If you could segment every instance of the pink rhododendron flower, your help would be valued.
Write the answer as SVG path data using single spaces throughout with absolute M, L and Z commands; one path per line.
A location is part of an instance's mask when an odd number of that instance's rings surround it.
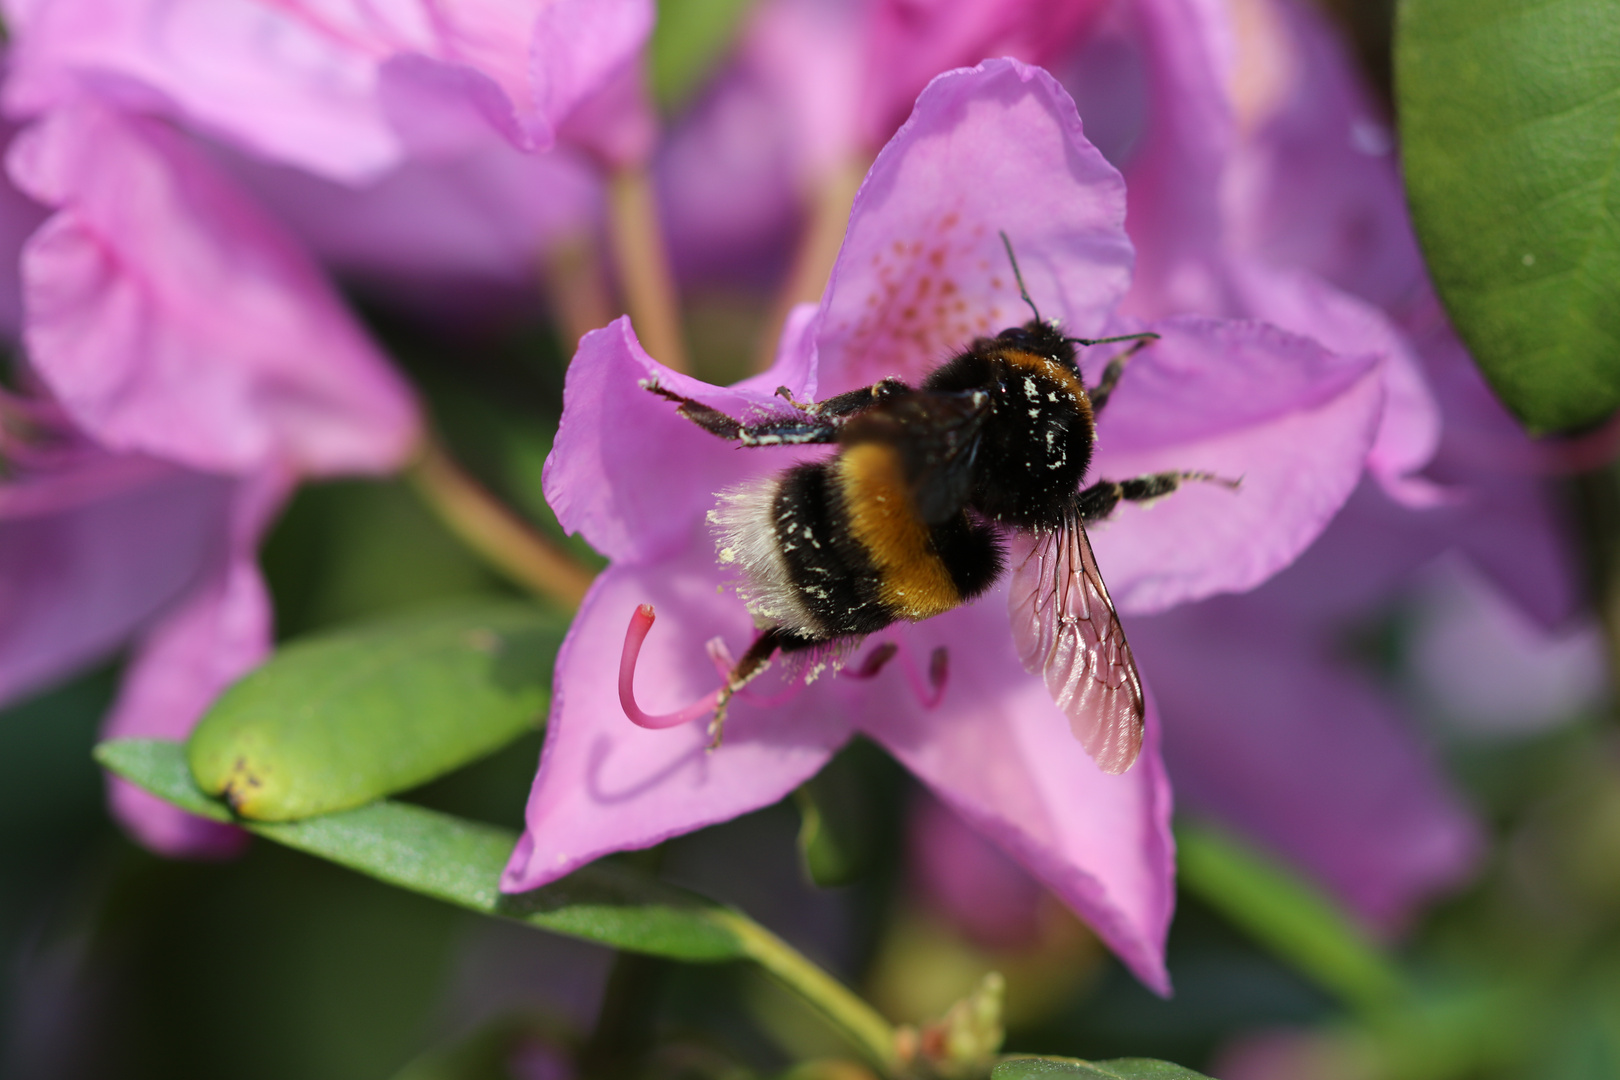
M 780 406 L 771 391 L 785 384 L 798 398 L 823 398 L 891 375 L 914 381 L 969 339 L 1026 317 L 996 231 L 1012 236 L 1033 297 L 1072 334 L 1097 335 L 1120 327 L 1111 314 L 1129 287 L 1131 249 L 1123 230 L 1124 185 L 1083 135 L 1070 99 L 1046 73 L 1007 60 L 991 62 L 940 77 L 924 92 L 911 119 L 879 156 L 855 202 L 843 248 L 820 309 L 796 312 L 773 370 L 725 390 L 674 373 L 645 354 L 624 320 L 586 336 L 570 370 L 562 425 L 546 474 L 546 493 L 560 520 L 614 560 L 590 592 L 559 655 L 550 732 L 528 810 L 528 828 L 502 879 L 509 892 L 536 887 L 610 851 L 644 846 L 775 801 L 817 770 L 852 733 L 864 732 L 886 747 L 954 809 L 1076 908 L 1145 982 L 1165 989 L 1162 948 L 1173 896 L 1168 790 L 1159 760 L 1159 726 L 1151 700 L 1143 756 L 1126 775 L 1105 776 L 1084 753 L 1039 679 L 1025 674 L 1012 645 L 1004 588 L 943 616 L 876 636 L 899 644 L 899 659 L 870 681 L 828 675 L 804 687 L 747 691 L 732 705 L 724 745 L 709 754 L 702 724 L 655 732 L 632 726 L 618 700 L 617 677 L 626 621 L 639 604 L 654 603 L 665 620 L 642 651 L 637 691 L 657 710 L 698 698 L 718 680 L 701 643 L 717 636 L 738 653 L 753 635 L 744 604 L 728 592 L 704 520 L 718 492 L 803 457 L 794 448 L 736 449 L 689 423 L 638 384 L 647 379 L 734 415 Z M 1197 486 L 1151 507 L 1127 506 L 1092 532 L 1099 562 L 1122 612 L 1153 610 L 1220 592 L 1252 587 L 1287 564 L 1314 538 L 1356 484 L 1382 415 L 1384 377 L 1379 357 L 1335 355 L 1306 340 L 1257 324 L 1174 318 L 1151 327 L 1163 337 L 1136 358 L 1100 421 L 1094 476 L 1125 477 L 1168 468 L 1203 468 L 1244 478 L 1241 493 Z M 936 705 L 924 705 L 905 677 L 938 647 L 948 651 L 951 677 Z M 1083 357 L 1091 379 L 1103 357 Z
M 55 211 L 22 247 L 21 268 L 27 372 L 49 391 L 49 402 L 21 404 L 29 432 L 5 454 L 26 467 L 0 491 L 0 527 L 16 540 L 0 570 L 0 593 L 14 597 L 0 645 L 4 692 L 23 693 L 141 635 L 107 728 L 109 734 L 182 737 L 221 689 L 268 653 L 271 611 L 253 559 L 259 539 L 298 477 L 397 469 L 415 446 L 419 422 L 411 392 L 368 339 L 303 250 L 181 134 L 158 120 L 131 116 L 86 98 L 63 105 L 17 135 L 7 167 L 18 186 Z M 114 781 L 113 811 L 142 842 L 168 854 L 218 854 L 238 847 L 242 838 Z M 44 457 L 38 439 L 41 416 L 56 450 Z
M 88 101 L 57 110 L 17 136 L 7 160 L 10 175 L 20 188 L 58 211 L 27 241 L 21 260 L 27 322 L 23 336 L 32 366 L 81 429 L 112 450 L 141 452 L 199 469 L 243 473 L 275 466 L 306 474 L 383 471 L 401 463 L 416 435 L 416 413 L 409 393 L 304 253 L 176 132 L 157 121 L 128 116 Z
M 652 24 L 651 0 L 478 0 L 309 3 L 295 0 L 9 0 L 3 7 L 15 41 L 13 71 L 4 99 L 12 115 L 34 115 L 59 107 L 88 90 L 143 110 L 157 110 L 263 157 L 354 185 L 376 179 L 411 156 L 459 154 L 495 134 L 526 150 L 553 146 L 561 126 L 598 93 L 612 94 L 613 115 L 595 117 L 587 137 L 607 154 L 644 154 L 653 135 L 647 108 L 635 92 L 632 65 Z
M 1315 266 L 1274 262 L 1269 257 L 1291 251 L 1250 242 L 1269 189 L 1253 174 L 1233 98 L 1232 19 L 1225 7 L 1202 0 L 1143 0 L 1130 4 L 1075 0 L 1056 5 L 1010 4 L 993 0 L 873 0 L 822 7 L 799 0 L 771 0 L 750 21 L 736 62 L 663 152 L 661 173 L 678 264 L 690 271 L 759 266 L 758 240 L 737 242 L 731 215 L 741 205 L 749 222 L 769 237 L 790 236 L 795 192 L 824 183 L 832 161 L 859 159 L 874 151 L 928 77 L 944 68 L 1004 52 L 1049 67 L 1073 94 L 1094 141 L 1123 173 L 1130 193 L 1127 230 L 1138 252 L 1138 269 L 1121 311 L 1149 320 L 1184 313 L 1268 321 L 1345 353 L 1388 356 L 1386 417 L 1367 464 L 1396 498 L 1417 504 L 1438 498 L 1433 486 L 1413 478 L 1435 449 L 1439 419 L 1409 342 L 1383 311 L 1317 275 Z M 778 117 L 779 130 L 762 139 L 751 118 L 762 110 Z M 806 39 L 839 42 L 830 52 L 797 48 Z M 1404 212 L 1397 203 L 1397 232 L 1405 237 Z

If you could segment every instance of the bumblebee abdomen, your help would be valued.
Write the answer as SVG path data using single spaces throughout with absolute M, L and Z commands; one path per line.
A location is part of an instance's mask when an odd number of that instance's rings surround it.
M 832 477 L 837 486 L 837 505 L 848 531 L 876 572 L 877 599 L 897 619 L 917 621 L 951 610 L 962 602 L 963 597 L 933 540 L 932 531 L 920 516 L 909 493 L 901 457 L 893 444 L 870 442 L 847 447 L 833 463 Z
M 771 478 L 725 494 L 710 519 L 717 526 L 721 563 L 740 563 L 745 575 L 743 591 L 752 613 L 795 634 L 799 647 L 873 633 L 898 621 L 917 621 L 948 611 L 985 591 L 1001 572 L 1000 545 L 990 527 L 971 523 L 964 513 L 936 526 L 924 523 L 907 491 L 900 456 L 893 445 L 875 443 L 854 445 L 828 461 L 803 464 Z

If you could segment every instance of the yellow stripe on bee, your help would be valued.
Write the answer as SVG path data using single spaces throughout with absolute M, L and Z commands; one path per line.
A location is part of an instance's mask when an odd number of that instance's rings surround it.
M 879 443 L 865 443 L 847 447 L 837 459 L 834 472 L 848 515 L 848 528 L 878 568 L 882 603 L 901 618 L 916 621 L 956 608 L 962 601 L 953 579 L 932 545 L 929 529 L 917 514 L 907 491 L 900 459 L 892 446 Z

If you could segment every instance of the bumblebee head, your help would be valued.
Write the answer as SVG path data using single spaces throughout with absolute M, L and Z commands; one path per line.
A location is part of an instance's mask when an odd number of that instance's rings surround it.
M 1031 353 L 1063 364 L 1074 370 L 1076 365 L 1075 339 L 1064 337 L 1056 322 L 1035 318 L 1020 326 L 1010 327 L 1002 331 L 997 337 L 998 342 L 1021 351 Z

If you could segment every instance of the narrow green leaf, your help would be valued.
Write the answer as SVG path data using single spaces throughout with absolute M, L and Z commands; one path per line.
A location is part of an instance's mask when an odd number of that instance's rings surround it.
M 1278 862 L 1209 827 L 1184 825 L 1177 828 L 1178 872 L 1182 885 L 1210 904 L 1275 955 L 1351 1005 L 1376 1010 L 1404 997 L 1405 981 L 1394 963 L 1329 896 Z
M 384 795 L 414 787 L 495 750 L 537 723 L 546 708 L 554 656 L 567 625 L 561 616 L 532 605 L 486 601 L 373 623 L 305 639 L 286 647 L 223 694 L 195 730 L 187 747 L 192 772 L 204 792 L 222 797 L 240 816 L 263 821 L 286 821 L 359 806 Z
M 394 885 L 486 914 L 511 918 L 551 931 L 634 951 L 691 961 L 742 959 L 752 954 L 733 926 L 742 916 L 711 901 L 657 881 L 627 867 L 611 863 L 594 864 L 539 890 L 515 896 L 500 895 L 496 884 L 518 837 L 512 831 L 465 820 L 406 803 L 381 801 L 360 808 L 295 822 L 280 823 L 236 821 L 251 832 Z M 104 767 L 191 813 L 220 821 L 235 821 L 227 805 L 206 796 L 193 781 L 179 744 L 150 740 L 118 740 L 98 745 L 95 757 Z
M 696 91 L 735 39 L 753 0 L 659 0 L 657 20 L 649 45 L 649 83 L 655 100 L 667 111 L 675 111 Z
M 1434 280 L 1459 332 L 1502 400 L 1535 432 L 1567 430 L 1599 421 L 1620 406 L 1620 0 L 1402 0 L 1398 9 L 1395 66 L 1405 174 L 1412 213 Z
M 1040 1078 L 1072 1077 L 1093 1080 L 1210 1080 L 1204 1075 L 1168 1062 L 1149 1059 L 1117 1059 L 1101 1062 L 1089 1062 L 1072 1059 L 1048 1058 L 1021 1058 L 1002 1061 L 992 1071 L 992 1080 L 1036 1080 Z
M 518 838 L 512 831 L 468 821 L 407 803 L 381 801 L 353 810 L 292 822 L 276 823 L 234 819 L 229 807 L 201 792 L 189 771 L 180 744 L 153 740 L 118 740 L 98 744 L 94 756 L 102 766 L 184 810 L 218 821 L 232 821 L 258 835 L 401 887 L 483 913 L 510 918 L 547 930 L 635 952 L 694 962 L 750 959 L 823 1012 L 877 1063 L 891 1060 L 895 1030 L 865 1002 L 774 934 L 738 911 L 664 883 L 622 864 L 598 862 L 540 889 L 517 895 L 500 895 L 496 883 Z

